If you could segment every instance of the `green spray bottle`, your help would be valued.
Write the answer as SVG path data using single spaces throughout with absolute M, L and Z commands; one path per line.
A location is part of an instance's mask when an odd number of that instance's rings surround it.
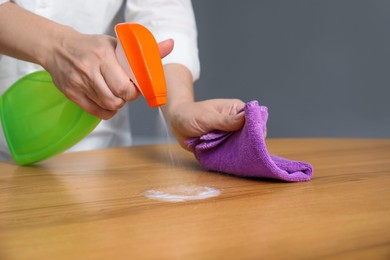
M 55 86 L 49 73 L 45 71 L 39 71 L 27 75 L 15 82 L 0 98 L 0 116 L 4 134 L 11 154 L 15 162 L 22 165 L 33 164 L 63 152 L 75 145 L 93 130 L 99 124 L 100 119 L 87 113 L 74 103 L 65 97 Z M 116 52 L 118 61 L 132 82 L 136 85 L 151 107 L 161 106 L 166 103 L 166 90 L 165 79 L 160 55 L 157 43 L 150 31 L 141 25 L 132 23 L 116 24 L 116 30 L 118 41 Z

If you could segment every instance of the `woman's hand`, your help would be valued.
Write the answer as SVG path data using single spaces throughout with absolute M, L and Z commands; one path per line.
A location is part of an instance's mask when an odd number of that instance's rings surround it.
M 127 102 L 135 99 L 139 96 L 139 92 L 129 79 L 118 63 L 115 52 L 116 44 L 116 38 L 105 35 L 89 35 L 80 33 L 68 26 L 57 23 L 35 14 L 11 2 L 0 4 L 0 53 L 8 55 L 19 59 L 36 63 L 44 67 L 52 76 L 54 83 L 67 97 L 89 113 L 103 119 L 109 119 Z M 159 44 L 161 58 L 166 55 L 173 49 L 173 40 L 168 40 Z
M 245 117 L 243 112 L 239 113 L 240 110 L 244 107 L 245 103 L 237 99 L 212 99 L 199 102 L 183 102 L 173 107 L 169 119 L 171 129 L 179 143 L 184 149 L 188 149 L 184 141 L 190 138 L 200 136 L 214 130 L 231 131 L 235 131 L 241 129 L 245 121 Z
M 115 50 L 118 41 L 113 37 L 106 35 L 87 35 L 71 30 L 66 31 L 62 34 L 58 45 L 54 45 L 51 54 L 44 63 L 44 67 L 50 72 L 56 85 L 67 97 L 89 113 L 103 119 L 108 119 L 115 115 L 118 110 L 127 102 L 131 101 L 137 98 L 140 94 L 137 88 L 133 85 L 124 71 L 117 61 Z M 173 49 L 173 40 L 168 40 L 159 44 L 161 57 L 165 56 Z
M 194 102 L 193 85 L 192 75 L 188 69 L 182 65 L 178 64 L 168 64 L 164 66 L 168 92 L 168 103 L 163 107 L 163 111 L 172 131 L 179 143 L 184 149 L 189 150 L 185 143 L 187 139 L 200 136 L 214 130 L 231 131 L 235 131 L 241 129 L 245 121 L 244 113 L 237 113 L 246 105 L 243 101 L 236 99 L 214 99 L 197 102 Z

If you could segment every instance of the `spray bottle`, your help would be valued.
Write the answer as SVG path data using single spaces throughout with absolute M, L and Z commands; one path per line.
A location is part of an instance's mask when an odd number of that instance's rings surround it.
M 16 163 L 23 165 L 33 164 L 63 152 L 73 146 L 91 132 L 100 123 L 100 119 L 87 113 L 74 103 L 65 97 L 55 86 L 49 73 L 45 71 L 39 71 L 27 75 L 15 82 L 0 98 L 0 114 L 4 135 L 13 158 Z M 145 98 L 150 107 L 157 107 L 165 104 L 167 94 L 164 74 L 157 42 L 150 31 L 142 25 L 131 23 L 116 24 L 115 30 L 118 40 L 116 51 L 118 61 L 130 79 L 134 83 Z

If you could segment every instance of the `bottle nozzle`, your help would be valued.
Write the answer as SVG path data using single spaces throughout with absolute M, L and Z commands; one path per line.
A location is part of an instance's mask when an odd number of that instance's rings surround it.
M 167 100 L 167 93 L 164 72 L 157 43 L 151 32 L 145 27 L 139 24 L 131 23 L 120 23 L 115 26 L 115 29 L 118 40 L 116 51 L 118 61 L 131 80 L 138 88 L 148 103 L 150 107 L 160 106 L 166 104 Z
M 158 107 L 162 105 L 165 105 L 167 102 L 167 100 L 166 96 L 153 96 L 155 97 L 146 100 L 150 107 Z

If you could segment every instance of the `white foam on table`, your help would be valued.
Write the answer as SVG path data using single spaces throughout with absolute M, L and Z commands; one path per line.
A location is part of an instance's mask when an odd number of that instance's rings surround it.
M 143 193 L 144 196 L 148 198 L 162 201 L 175 202 L 182 202 L 192 200 L 200 200 L 215 197 L 221 194 L 220 190 L 210 187 L 206 186 L 190 185 L 174 185 L 176 186 L 163 187 L 161 188 L 148 190 Z

